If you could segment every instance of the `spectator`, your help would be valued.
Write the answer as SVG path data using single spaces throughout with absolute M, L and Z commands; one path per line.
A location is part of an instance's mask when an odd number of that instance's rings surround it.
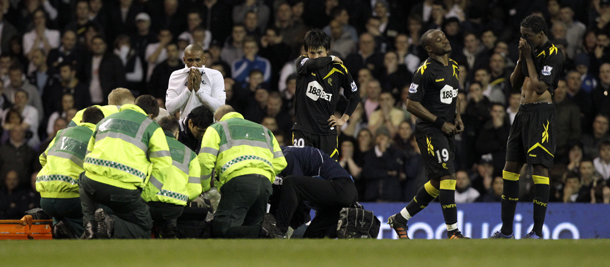
M 504 96 L 504 92 L 499 84 L 493 85 L 489 83 L 490 77 L 488 68 L 480 68 L 474 72 L 474 81 L 481 83 L 481 87 L 483 90 L 483 95 L 487 97 L 490 102 L 497 102 L 502 104 L 502 105 L 506 104 L 506 96 Z
M 20 112 L 15 109 L 11 108 L 4 111 L 3 117 L 2 130 L 3 130 L 1 140 L 1 144 L 5 144 L 8 140 L 10 135 L 9 136 L 9 131 L 14 128 L 19 127 L 26 130 L 26 136 L 29 129 L 29 125 L 23 121 L 24 119 Z
M 244 24 L 234 24 L 231 35 L 226 41 L 222 49 L 221 54 L 221 59 L 226 62 L 230 64 L 240 59 L 244 56 L 243 52 L 243 48 L 244 40 L 246 36 L 246 32 Z
M 345 139 L 340 145 L 340 153 L 339 164 L 351 175 L 353 179 L 357 180 L 360 178 L 360 174 L 362 170 L 361 165 L 362 167 L 361 155 L 357 155 L 357 151 L 355 147 L 354 141 L 349 139 Z
M 609 121 L 608 116 L 602 114 L 598 114 L 593 121 L 592 134 L 583 134 L 581 139 L 583 144 L 584 148 L 585 157 L 594 158 L 598 156 L 598 150 L 600 142 L 610 138 L 609 129 Z
M 370 116 L 368 121 L 369 129 L 373 132 L 377 132 L 377 129 L 385 127 L 388 131 L 391 140 L 393 138 L 398 130 L 398 126 L 403 122 L 405 117 L 403 112 L 399 109 L 394 107 L 394 99 L 390 92 L 382 92 L 379 96 L 379 109 L 375 110 Z
M 397 21 L 395 19 L 396 16 L 391 16 L 392 11 L 387 1 L 383 0 L 375 1 L 374 8 L 375 16 L 379 17 L 380 23 L 378 29 L 381 34 L 389 43 L 389 49 L 393 49 L 392 45 L 394 44 L 396 36 L 398 35 L 398 32 L 402 31 L 402 27 L 398 25 Z
M 162 28 L 159 32 L 157 36 L 159 43 L 152 43 L 147 45 L 145 55 L 147 63 L 146 81 L 150 82 L 151 76 L 153 71 L 157 64 L 162 62 L 167 59 L 167 45 L 171 43 L 173 39 L 171 31 L 167 28 Z
M 60 34 L 58 30 L 47 29 L 46 24 L 46 17 L 45 12 L 41 9 L 39 9 L 34 12 L 34 28 L 23 36 L 23 53 L 29 58 L 31 57 L 30 53 L 34 48 L 43 49 L 47 53 L 52 49 L 58 47 L 60 42 Z
M 276 119 L 273 117 L 269 117 L 267 116 L 262 119 L 260 124 L 266 128 L 273 132 L 278 132 L 278 125 Z
M 15 57 L 9 53 L 7 52 L 3 52 L 5 53 L 0 54 L 0 79 L 4 81 L 4 85 L 6 89 L 10 84 L 9 71 L 10 66 L 11 66 L 16 63 Z
M 555 159 L 558 160 L 563 160 L 567 155 L 566 147 L 568 140 L 578 140 L 581 136 L 580 110 L 571 100 L 566 98 L 567 88 L 565 80 L 560 79 L 554 93 L 554 103 L 557 109 L 557 141 L 556 145 L 557 149 Z
M 245 20 L 247 12 L 253 11 L 257 15 L 258 21 L 257 27 L 262 30 L 265 30 L 269 22 L 270 14 L 270 10 L 268 6 L 261 0 L 246 0 L 244 4 L 234 6 L 232 13 L 233 23 L 244 23 L 244 18 Z
M 109 23 L 106 28 L 105 27 L 107 40 L 112 43 L 119 34 L 127 34 L 128 36 L 136 33 L 137 31 L 135 22 L 136 20 L 136 16 L 142 11 L 142 7 L 138 3 L 131 0 L 121 0 L 120 2 L 109 6 L 107 11 L 108 13 L 108 21 Z
M 284 42 L 289 45 L 292 49 L 296 51 L 303 43 L 304 37 L 308 29 L 302 22 L 296 21 L 294 20 L 291 7 L 288 3 L 284 2 L 279 4 L 277 8 L 276 16 L 275 25 L 279 30 L 280 34 L 283 38 Z M 326 26 L 326 23 L 322 24 Z
M 567 25 L 566 32 L 566 39 L 568 43 L 568 57 L 572 58 L 576 55 L 576 51 L 580 48 L 582 40 L 586 30 L 586 26 L 581 22 L 574 19 L 574 11 L 570 5 L 563 5 L 560 10 L 560 20 Z
M 409 54 L 409 40 L 407 35 L 403 33 L 400 33 L 396 36 L 394 44 L 395 50 L 394 50 L 398 56 L 398 63 L 407 66 L 405 67 L 409 67 L 408 62 L 406 59 L 408 54 Z M 411 74 L 414 71 L 410 71 Z
M 54 73 L 51 69 L 48 68 L 47 63 L 46 55 L 44 51 L 39 49 L 35 49 L 37 50 L 31 52 L 32 57 L 31 62 L 35 66 L 35 70 L 29 73 L 28 77 L 29 83 L 37 87 L 40 96 L 44 95 L 44 91 L 50 86 L 52 77 Z
M 372 73 L 370 69 L 363 67 L 362 69 L 358 70 L 358 72 L 357 83 L 359 88 L 365 88 L 364 90 L 359 90 L 361 99 L 365 99 L 367 96 L 367 92 L 366 87 L 368 82 L 369 81 L 373 79 Z
M 462 52 L 458 57 L 456 54 L 455 60 L 462 62 L 466 62 L 469 69 L 471 70 L 475 70 L 479 69 L 488 65 L 489 60 L 485 52 L 485 46 L 481 44 L 480 40 L 476 33 L 472 32 L 465 32 L 464 35 L 464 48 Z M 472 73 L 468 80 L 472 80 L 474 73 Z
M 400 178 L 404 176 L 403 169 L 403 164 L 404 160 L 400 151 L 396 150 L 390 146 L 391 137 L 389 131 L 383 127 L 376 130 L 375 143 L 375 147 L 363 155 L 363 163 L 361 176 L 366 182 L 364 197 L 364 201 L 399 201 L 401 198 Z
M 601 176 L 604 181 L 608 181 L 610 178 L 610 140 L 603 140 L 599 145 L 599 156 L 594 159 L 593 162 L 596 170 Z
M 269 96 L 269 92 L 265 87 L 257 86 L 254 90 L 250 97 L 248 97 L 246 108 L 244 114 L 245 114 L 244 118 L 253 122 L 260 123 L 265 116 L 266 112 L 265 110 Z M 253 74 L 252 78 L 257 79 L 253 77 L 261 74 Z
M 121 59 L 112 53 L 106 51 L 106 43 L 101 36 L 97 36 L 92 39 L 92 55 L 87 59 L 87 63 L 85 63 L 85 68 L 87 80 L 90 81 L 89 90 L 91 97 L 91 102 L 94 104 L 107 104 L 107 98 L 111 90 L 118 87 L 124 87 L 126 84 L 125 73 Z
M 578 170 L 580 176 L 581 190 L 579 191 L 579 195 L 578 199 L 580 203 L 581 202 L 591 203 L 593 195 L 592 196 L 591 191 L 594 187 L 595 183 L 603 181 L 600 176 L 596 171 L 592 159 L 583 159 Z
M 290 61 L 290 56 L 292 53 L 291 48 L 287 44 L 283 42 L 282 36 L 281 36 L 276 28 L 272 27 L 266 29 L 265 34 L 260 41 L 261 43 L 260 56 L 264 58 L 268 59 L 271 65 L 271 77 L 270 84 L 272 92 L 278 90 L 277 86 L 280 79 L 279 74 L 282 68 L 285 63 Z
M 202 20 L 201 15 L 198 10 L 192 10 L 187 13 L 187 27 L 188 25 L 187 31 L 181 33 L 178 37 L 179 41 L 181 39 L 187 40 L 187 44 L 192 44 L 196 43 L 195 32 L 196 29 L 199 28 L 204 31 L 203 38 L 202 43 L 198 43 L 204 50 L 209 48 L 212 39 L 212 35 L 210 31 L 201 27 Z M 199 35 L 201 38 L 201 32 Z M 196 39 L 201 39 L 200 37 Z
M 137 95 L 143 94 L 144 84 L 143 83 L 145 75 L 143 63 L 138 55 L 136 50 L 131 45 L 130 37 L 126 35 L 122 34 L 115 39 L 113 53 L 120 58 L 124 68 L 125 72 L 125 78 L 128 88 L 133 91 Z
M 67 128 L 68 124 L 68 122 L 67 118 L 62 117 L 58 117 L 55 121 L 53 126 L 53 130 L 51 134 L 48 135 L 46 139 L 42 142 L 40 144 L 37 151 L 38 157 L 39 159 L 40 154 L 44 153 L 44 152 L 48 147 L 51 142 L 56 136 L 58 131 Z M 37 168 L 43 168 L 40 166 L 38 166 L 39 162 L 37 162 Z
M 470 180 L 468 174 L 465 170 L 460 170 L 456 172 L 456 182 L 455 199 L 456 203 L 471 203 L 475 202 L 480 195 L 478 191 L 471 187 L 470 186 Z
M 74 108 L 75 100 L 73 95 L 69 93 L 65 93 L 67 94 L 62 95 L 61 102 L 61 110 L 53 112 L 49 117 L 46 132 L 49 136 L 53 135 L 55 126 L 55 121 L 59 118 L 65 118 L 67 110 Z
M 343 58 L 352 53 L 356 52 L 356 44 L 351 38 L 349 33 L 344 31 L 344 28 L 338 20 L 332 20 L 329 25 L 330 25 L 330 32 L 329 36 L 331 37 L 331 53 Z
M 28 209 L 28 190 L 19 186 L 20 178 L 16 170 L 9 170 L 6 174 L 5 178 L 0 189 L 0 219 L 10 219 L 17 220 L 24 216 L 25 213 Z
M 89 0 L 89 12 L 88 16 L 89 20 L 94 22 L 101 26 L 102 30 L 108 27 L 107 18 L 105 14 L 106 13 L 102 13 L 103 9 L 103 1 L 101 0 Z
M 380 105 L 379 100 L 380 95 L 381 91 L 381 86 L 379 81 L 374 79 L 367 82 L 365 88 L 367 92 L 367 97 L 363 102 L 363 106 L 365 111 L 366 117 L 365 116 L 366 122 L 369 122 L 372 115 L 374 111 L 378 109 Z
M 490 85 L 493 87 L 499 88 L 506 97 L 503 103 L 506 103 L 506 99 L 508 99 L 510 95 L 511 88 L 510 87 L 510 77 L 511 71 L 506 68 L 506 62 L 505 57 L 498 53 L 493 53 L 490 58 L 489 64 L 490 76 Z
M 19 35 L 19 33 L 17 29 L 11 23 L 4 19 L 4 4 L 9 2 L 0 1 L 0 24 L 2 24 L 3 25 L 0 33 L 0 53 L 5 53 L 9 51 L 10 49 L 10 40 L 14 37 Z
M 154 43 L 158 42 L 157 36 L 155 34 L 151 29 L 151 18 L 147 13 L 141 12 L 136 17 L 135 23 L 136 25 L 137 31 L 134 35 L 129 36 L 131 41 L 131 46 L 137 55 L 142 65 L 143 68 L 146 72 L 147 68 L 146 51 L 148 45 Z
M 66 30 L 63 34 L 61 41 L 61 45 L 57 48 L 53 49 L 48 53 L 47 62 L 48 67 L 53 69 L 57 73 L 60 64 L 66 62 L 76 66 L 76 69 L 80 70 L 83 63 L 83 58 L 82 53 L 81 46 L 77 46 L 77 36 L 75 32 L 71 30 Z M 78 74 L 84 74 L 83 72 Z
M 327 35 L 332 36 L 330 23 L 334 21 L 339 22 L 343 29 L 342 33 L 348 33 L 350 38 L 354 43 L 358 42 L 358 36 L 357 32 L 355 28 L 349 24 L 350 16 L 346 8 L 342 6 L 335 6 L 331 11 L 331 22 L 322 29 Z
M 30 177 L 33 172 L 34 161 L 37 160 L 35 152 L 30 146 L 26 145 L 27 140 L 25 135 L 26 133 L 24 127 L 14 127 L 9 132 L 10 137 L 8 142 L 0 147 L 0 177 L 6 177 L 10 170 L 13 170 L 17 172 L 19 179 L 19 188 L 30 188 Z
M 179 57 L 179 53 L 177 45 L 174 43 L 170 43 L 166 45 L 164 50 L 167 51 L 167 59 L 156 65 L 153 71 L 148 84 L 148 90 L 149 94 L 150 94 L 158 99 L 165 99 L 166 93 L 168 87 L 168 83 L 171 73 L 182 68 L 182 62 Z
M 343 64 L 348 68 L 349 72 L 355 73 L 359 70 L 365 67 L 370 69 L 374 77 L 379 77 L 383 63 L 383 54 L 375 51 L 375 41 L 374 36 L 369 33 L 365 33 L 361 34 L 359 39 L 358 46 L 358 51 L 347 56 Z
M 366 33 L 370 34 L 374 37 L 375 43 L 375 52 L 379 52 L 383 54 L 390 50 L 390 46 L 391 44 L 380 31 L 381 21 L 379 17 L 373 16 L 368 19 L 366 25 Z
M 95 36 L 100 36 L 104 39 L 104 34 L 101 29 L 98 26 L 91 24 L 87 27 L 87 31 L 85 33 L 85 47 L 87 51 L 91 52 L 93 48 L 93 46 L 92 42 Z
M 593 114 L 605 114 L 606 116 L 610 116 L 610 96 L 609 92 L 610 88 L 610 63 L 604 63 L 600 66 L 599 73 L 599 82 L 596 88 L 591 93 L 592 97 L 593 107 Z
M 286 133 L 290 133 L 293 123 L 293 121 L 285 108 L 283 104 L 283 100 L 278 92 L 271 92 L 267 100 L 266 107 L 266 116 L 275 118 L 278 126 L 281 131 Z
M 392 96 L 396 99 L 400 97 L 401 91 L 405 86 L 411 83 L 412 76 L 404 64 L 398 64 L 398 57 L 397 53 L 393 51 L 388 51 L 390 52 L 385 53 L 382 71 L 380 80 L 384 81 L 382 85 L 383 90 L 386 91 L 391 92 Z
M 492 181 L 491 188 L 487 190 L 487 192 L 479 197 L 476 201 L 479 202 L 501 202 L 503 193 L 503 178 L 500 176 L 495 176 Z
M 23 118 L 23 126 L 28 127 L 23 130 L 28 129 L 32 134 L 32 135 L 27 142 L 30 147 L 34 148 L 39 144 L 40 140 L 38 136 L 38 127 L 40 123 L 38 119 L 40 116 L 35 108 L 27 104 L 28 100 L 28 93 L 23 90 L 19 90 L 15 92 L 15 102 L 13 107 Z
M 580 194 L 582 187 L 578 173 L 570 172 L 568 172 L 565 178 L 565 180 L 563 188 L 563 202 L 565 203 L 569 203 L 580 202 L 582 201 L 576 201 L 580 198 Z
M 472 187 L 474 188 L 482 195 L 486 194 L 487 190 L 489 190 L 493 181 L 494 173 L 493 161 L 490 155 L 483 155 L 475 166 L 475 172 L 469 176 L 472 183 Z
M 469 101 L 466 109 L 466 113 L 472 118 L 481 124 L 476 128 L 478 129 L 491 117 L 489 112 L 491 105 L 491 103 L 487 97 L 488 96 L 483 95 L 482 86 L 479 82 L 472 82 L 468 91 L 468 97 Z
M 217 43 L 222 44 L 230 33 L 233 22 L 231 17 L 232 7 L 228 2 L 215 0 L 204 0 L 201 10 L 202 22 L 202 27 L 209 30 L 212 36 L 212 43 Z M 264 27 L 268 24 L 264 23 L 260 28 L 264 30 Z M 258 20 L 268 18 L 266 17 L 262 18 L 260 16 Z
M 258 54 L 259 48 L 256 39 L 246 38 L 243 43 L 243 58 L 237 60 L 232 63 L 232 67 L 231 71 L 233 76 L 233 79 L 237 82 L 245 85 L 247 81 L 246 77 L 254 70 L 260 70 L 263 74 L 263 81 L 267 83 L 270 82 L 271 74 L 271 66 L 270 61 L 266 59 L 259 56 Z
M 85 44 L 85 33 L 89 24 L 98 24 L 95 26 L 102 27 L 96 22 L 89 19 L 89 14 L 90 10 L 88 1 L 84 0 L 78 0 L 75 5 L 74 19 L 69 23 L 65 27 L 64 31 L 72 31 L 78 33 L 76 37 L 78 42 L 83 45 Z
M 91 98 L 88 85 L 76 77 L 77 73 L 75 66 L 68 62 L 63 62 L 58 67 L 59 75 L 53 78 L 49 86 L 49 90 L 47 90 L 43 96 L 44 102 L 45 114 L 49 115 L 54 112 L 58 111 L 65 112 L 68 110 L 62 109 L 62 95 L 67 94 L 73 95 L 74 99 L 74 107 L 80 110 L 85 108 L 91 105 Z
M 497 41 L 497 37 L 494 32 L 491 28 L 489 28 L 484 30 L 481 34 L 481 42 L 485 48 L 486 53 L 494 52 L 493 51 L 494 49 Z
M 510 124 L 508 123 L 508 119 L 504 110 L 504 106 L 498 103 L 492 103 L 490 109 L 491 119 L 484 124 L 475 144 L 475 149 L 479 155 L 491 154 L 492 158 L 492 163 L 495 170 L 500 170 L 504 168 L 506 152 L 506 145 L 510 131 Z
M 5 110 L 11 108 L 13 104 L 9 101 L 8 97 L 4 94 L 4 82 L 1 78 L 0 80 L 0 112 Z
M 22 71 L 20 66 L 16 65 L 12 65 L 9 69 L 10 86 L 5 87 L 5 94 L 11 102 L 16 103 L 15 97 L 16 91 L 22 90 L 26 92 L 28 96 L 28 100 L 27 104 L 33 107 L 37 110 L 36 119 L 35 117 L 37 123 L 41 121 L 43 117 L 43 108 L 41 98 L 39 93 L 35 86 L 29 83 L 25 78 Z
M 246 30 L 248 36 L 251 36 L 258 40 L 260 40 L 260 39 L 262 32 L 258 25 L 258 20 L 256 12 L 252 11 L 248 11 L 245 15 L 245 19 L 243 20 L 244 26 Z
M 552 36 L 554 40 L 566 40 L 567 28 L 566 24 L 561 21 L 556 21 L 558 22 L 553 23 L 551 28 L 550 31 Z M 568 54 L 564 55 L 567 59 L 567 55 Z
M 567 171 L 572 172 L 577 172 L 579 171 L 579 167 L 583 158 L 584 153 L 583 151 L 583 147 L 581 142 L 576 140 L 570 141 L 571 142 L 567 144 L 568 157 L 567 155 L 568 160 Z

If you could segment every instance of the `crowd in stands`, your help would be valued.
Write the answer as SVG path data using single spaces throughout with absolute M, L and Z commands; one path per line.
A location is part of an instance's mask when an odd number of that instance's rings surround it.
M 182 59 L 186 45 L 196 43 L 205 48 L 206 66 L 223 73 L 227 103 L 250 120 L 262 124 L 274 132 L 280 145 L 289 145 L 294 112 L 293 98 L 296 88 L 295 59 L 301 54 L 304 35 L 309 29 L 320 28 L 332 37 L 331 54 L 343 59 L 345 67 L 357 82 L 362 101 L 346 125 L 339 129 L 340 164 L 346 168 L 356 181 L 360 201 L 409 201 L 427 179 L 420 152 L 413 137 L 416 119 L 405 109 L 412 74 L 428 56 L 419 44 L 421 34 L 429 29 L 443 29 L 452 46 L 450 57 L 459 63 L 461 115 L 466 129 L 457 137 L 457 202 L 499 202 L 502 191 L 501 176 L 510 126 L 520 106 L 520 93 L 511 90 L 509 77 L 518 58 L 519 22 L 527 15 L 538 14 L 547 20 L 549 39 L 565 56 L 561 78 L 554 93 L 558 121 L 556 163 L 551 172 L 551 201 L 566 202 L 610 203 L 610 95 L 610 0 L 489 1 L 483 0 L 193 0 L 0 0 L 0 145 L 0 219 L 36 206 L 39 198 L 33 185 L 40 166 L 38 157 L 59 130 L 65 128 L 77 111 L 93 104 L 107 104 L 108 92 L 117 87 L 128 87 L 135 96 L 146 94 L 154 95 L 163 108 L 170 73 L 184 67 Z M 531 201 L 533 182 L 524 168 L 520 201 Z

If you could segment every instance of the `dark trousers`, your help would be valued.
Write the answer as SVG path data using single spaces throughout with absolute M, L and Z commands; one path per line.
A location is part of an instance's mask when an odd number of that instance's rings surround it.
M 141 198 L 141 189 L 133 190 L 125 189 L 98 182 L 90 179 L 83 173 L 80 179 L 80 193 L 82 209 L 84 217 L 84 223 L 90 222 L 95 223 L 94 214 L 101 204 L 112 210 L 111 216 L 114 220 L 114 227 L 113 238 L 127 238 L 131 239 L 138 238 L 151 238 L 152 221 L 148 206 Z
M 282 191 L 276 217 L 278 228 L 285 233 L 295 212 L 303 201 L 308 201 L 316 210 L 316 215 L 308 227 L 303 238 L 311 238 L 336 237 L 336 228 L 338 221 L 341 208 L 350 206 L 356 202 L 358 196 L 356 188 L 353 182 L 350 178 L 339 178 L 332 180 L 326 180 L 305 176 L 289 176 L 283 179 Z
M 53 226 L 63 220 L 65 222 L 74 229 L 78 237 L 82 235 L 84 230 L 83 225 L 83 214 L 82 209 L 81 202 L 80 198 L 41 198 L 40 204 L 43 211 L 53 217 Z
M 184 210 L 184 206 L 161 202 L 154 202 L 150 201 L 152 202 L 147 202 L 150 212 L 152 219 L 156 224 L 158 228 L 161 233 L 170 233 L 167 231 L 171 231 L 175 234 L 177 230 L 177 218 L 181 216 Z
M 268 178 L 261 175 L 243 175 L 231 179 L 220 188 L 221 197 L 212 226 L 212 237 L 223 238 L 258 238 L 260 233 L 260 229 L 266 209 L 268 200 L 272 192 L 272 185 Z

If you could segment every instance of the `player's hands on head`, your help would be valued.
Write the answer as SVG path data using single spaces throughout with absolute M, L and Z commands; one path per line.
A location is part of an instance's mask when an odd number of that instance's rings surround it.
M 457 132 L 456 126 L 455 125 L 448 122 L 445 122 L 442 127 L 441 129 L 444 134 L 448 136 L 452 136 L 456 134 Z
M 333 115 L 332 114 L 328 121 L 330 126 L 343 126 L 346 122 L 341 118 L 337 118 Z

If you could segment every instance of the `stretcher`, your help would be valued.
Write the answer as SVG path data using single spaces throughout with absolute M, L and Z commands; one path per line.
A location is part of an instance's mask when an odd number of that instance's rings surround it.
M 0 220 L 0 240 L 25 240 L 29 239 L 44 240 L 48 240 L 52 239 L 52 220 L 34 220 L 31 215 L 25 215 L 22 219 L 18 220 Z

